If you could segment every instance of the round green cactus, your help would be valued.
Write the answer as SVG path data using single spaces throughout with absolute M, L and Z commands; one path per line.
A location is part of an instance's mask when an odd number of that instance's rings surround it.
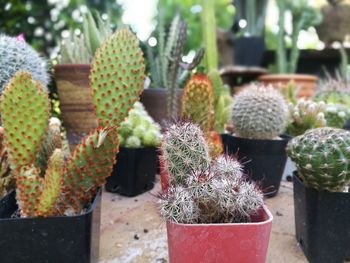
M 242 91 L 235 96 L 232 111 L 232 120 L 237 135 L 244 138 L 265 139 L 273 139 L 275 138 L 284 131 L 287 123 L 288 113 L 287 105 L 281 93 L 277 90 L 271 87 L 260 86 L 253 84 Z
M 350 118 L 350 110 L 347 106 L 339 104 L 327 104 L 326 107 L 325 113 L 325 117 L 327 121 L 327 126 L 337 128 L 342 128 L 347 120 Z
M 304 181 L 306 186 L 322 191 L 342 191 L 346 185 L 350 182 L 350 132 L 345 130 L 327 127 L 320 128 L 309 130 L 304 134 L 293 139 L 289 144 L 287 148 L 287 152 L 290 157 L 295 163 L 300 176 Z

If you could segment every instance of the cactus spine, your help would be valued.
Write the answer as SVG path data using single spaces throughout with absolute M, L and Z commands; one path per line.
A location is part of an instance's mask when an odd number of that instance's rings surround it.
M 287 152 L 290 157 L 295 163 L 300 176 L 303 180 L 306 186 L 314 188 L 320 191 L 343 191 L 345 187 L 350 181 L 350 147 L 350 132 L 345 130 L 333 128 L 326 127 L 309 130 L 304 134 L 293 139 L 289 144 L 287 148 Z
M 42 58 L 39 55 L 34 49 L 23 40 L 20 40 L 14 37 L 10 37 L 5 35 L 0 35 L 0 55 L 1 59 L 0 72 L 0 94 L 1 94 L 6 85 L 15 74 L 17 71 L 22 70 L 30 72 L 33 76 L 34 79 L 41 82 L 43 89 L 48 84 L 49 80 L 49 76 L 47 70 L 46 61 Z
M 279 91 L 271 87 L 258 86 L 254 84 L 246 88 L 235 96 L 232 111 L 232 119 L 237 135 L 245 138 L 264 139 L 273 139 L 283 132 L 287 124 L 288 115 L 288 111 L 286 103 Z

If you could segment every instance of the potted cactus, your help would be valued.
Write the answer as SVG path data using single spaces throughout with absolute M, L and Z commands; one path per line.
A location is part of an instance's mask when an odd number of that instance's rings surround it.
M 350 155 L 349 151 L 350 139 L 350 132 L 342 129 L 325 127 L 310 130 L 302 135 L 295 138 L 290 142 L 287 148 L 288 155 L 296 163 L 297 171 L 293 177 L 296 236 L 297 240 L 310 262 L 324 263 L 329 262 L 340 263 L 350 259 L 350 251 L 349 247 L 350 237 L 350 197 L 348 186 L 350 179 L 350 168 L 349 163 Z
M 178 123 L 170 126 L 164 136 L 162 143 L 162 158 L 165 170 L 169 175 L 169 184 L 160 194 L 160 211 L 162 216 L 167 222 L 167 230 L 169 257 L 171 263 L 184 262 L 252 262 L 261 263 L 265 262 L 272 219 L 272 215 L 263 204 L 263 195 L 254 182 L 247 181 L 243 174 L 243 170 L 239 162 L 234 158 L 222 155 L 212 159 L 203 133 L 198 125 L 190 123 Z
M 284 136 L 280 136 L 285 130 L 287 124 L 288 114 L 287 105 L 281 93 L 270 86 L 261 86 L 254 84 L 244 89 L 234 97 L 234 101 L 232 109 L 232 120 L 235 132 L 233 135 L 225 134 L 222 137 L 226 152 L 232 154 L 237 154 L 239 159 L 246 163 L 244 170 L 253 180 L 262 181 L 262 187 L 266 196 L 271 197 L 277 194 L 287 157 L 285 152 L 285 148 L 288 142 L 288 138 Z
M 91 60 L 96 50 L 101 44 L 112 32 L 108 21 L 103 21 L 97 12 L 95 20 L 90 11 L 83 16 L 82 33 L 78 36 L 71 32 L 68 38 L 62 39 L 60 47 L 60 55 L 58 60 L 58 64 L 54 66 L 54 76 L 57 86 L 57 90 L 60 103 L 60 107 L 64 124 L 67 134 L 68 141 L 72 149 L 81 141 L 84 136 L 88 134 L 91 129 L 97 127 L 97 120 L 92 102 L 89 78 Z
M 127 196 L 135 196 L 140 194 L 153 188 L 158 166 L 158 157 L 157 148 L 160 144 L 161 136 L 160 132 L 161 128 L 148 114 L 144 107 L 140 102 L 136 102 L 133 109 L 130 110 L 127 118 L 121 124 L 118 133 L 120 144 L 120 150 L 117 155 L 118 162 L 114 167 L 111 176 L 107 178 L 106 189 L 107 191 L 121 194 Z
M 139 96 L 143 89 L 144 71 L 142 52 L 138 45 L 138 39 L 127 29 L 120 29 L 114 34 L 99 48 L 94 57 L 90 74 L 93 101 L 98 119 L 99 127 L 91 131 L 75 149 L 72 154 L 66 153 L 61 149 L 56 127 L 47 125 L 49 116 L 49 100 L 40 83 L 33 80 L 31 74 L 25 71 L 18 71 L 2 93 L 1 106 L 5 146 L 7 150 L 11 169 L 16 179 L 16 190 L 5 197 L 0 204 L 0 253 L 4 262 L 97 262 L 99 250 L 100 189 L 111 172 L 119 146 L 117 128 Z

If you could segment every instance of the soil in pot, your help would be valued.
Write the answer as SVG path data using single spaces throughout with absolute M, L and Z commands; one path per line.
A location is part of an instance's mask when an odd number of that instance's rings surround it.
M 281 136 L 281 140 L 261 140 L 241 138 L 227 134 L 222 134 L 222 138 L 225 154 L 237 155 L 239 161 L 244 164 L 244 171 L 249 177 L 255 181 L 261 182 L 261 186 L 265 196 L 268 197 L 272 197 L 276 195 L 279 189 L 281 180 L 287 159 L 287 155 L 285 149 L 288 143 L 289 137 L 287 136 Z
M 215 224 L 179 224 L 167 221 L 167 228 L 169 259 L 169 263 L 199 262 L 204 263 L 210 263 L 214 262 L 227 263 L 237 262 L 242 263 L 265 263 L 272 222 L 272 215 L 265 206 L 253 219 L 251 223 Z
M 342 263 L 346 260 L 350 260 L 350 193 L 318 192 L 317 190 L 305 187 L 305 185 L 295 172 L 293 175 L 294 197 L 295 220 L 296 232 L 296 237 L 308 260 L 312 263 Z
M 107 191 L 127 196 L 135 196 L 145 192 L 153 188 L 158 165 L 158 157 L 157 148 L 153 147 L 133 148 L 120 147 L 119 153 L 117 155 L 117 162 L 113 168 L 111 176 L 107 178 L 106 189 Z
M 297 89 L 297 93 L 296 94 L 298 98 L 304 97 L 308 98 L 312 97 L 315 91 L 318 78 L 317 77 L 313 75 L 301 74 L 266 74 L 266 75 L 259 76 L 258 81 L 263 83 L 267 85 L 270 84 L 280 89 L 282 89 L 286 87 L 290 81 L 294 81 L 296 85 Z
M 1 263 L 48 263 L 97 263 L 99 255 L 100 222 L 101 202 L 101 190 L 97 195 L 93 203 L 83 214 L 75 216 L 68 216 L 41 218 L 11 218 L 18 208 L 16 204 L 15 195 L 14 191 L 0 201 L 0 247 Z
M 97 126 L 97 119 L 93 107 L 91 94 L 92 94 L 89 82 L 90 65 L 86 64 L 63 64 L 55 66 L 55 79 L 57 84 L 57 88 L 64 125 L 66 129 L 68 142 L 74 149 L 74 146 L 80 143 L 81 139 Z
M 164 128 L 167 124 L 167 122 L 172 120 L 168 120 L 167 111 L 167 89 L 163 88 L 148 88 L 150 89 L 145 89 L 141 95 L 140 100 L 151 117 Z M 182 89 L 177 89 L 178 105 L 179 110 L 178 115 L 180 115 L 181 101 L 181 99 L 183 91 Z

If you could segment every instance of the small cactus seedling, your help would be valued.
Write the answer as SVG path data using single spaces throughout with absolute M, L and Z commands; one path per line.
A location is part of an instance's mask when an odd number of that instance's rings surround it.
M 288 110 L 287 105 L 281 93 L 272 87 L 259 86 L 252 84 L 251 86 L 244 89 L 234 97 L 234 102 L 232 110 L 232 120 L 237 135 L 244 138 L 265 139 L 273 139 L 279 136 L 284 131 L 287 124 L 288 114 Z
M 291 103 L 289 105 L 289 123 L 287 127 L 287 133 L 293 136 L 297 136 L 303 134 L 306 130 L 314 128 L 322 127 L 326 126 L 327 122 L 325 118 L 325 104 L 322 102 L 317 103 L 310 100 L 299 99 L 295 105 Z
M 345 187 L 350 181 L 350 132 L 345 130 L 333 128 L 325 127 L 309 130 L 302 135 L 294 138 L 289 144 L 287 148 L 287 152 L 290 157 L 295 163 L 300 176 L 303 180 L 306 186 L 317 189 L 319 191 L 343 191 Z
M 174 221 L 180 223 L 227 223 L 250 222 L 252 214 L 256 213 L 259 208 L 263 205 L 263 196 L 261 192 L 254 183 L 246 181 L 243 175 L 240 163 L 235 159 L 228 156 L 221 155 L 213 160 L 210 159 L 203 134 L 199 129 L 197 125 L 189 123 L 174 125 L 166 133 L 163 140 L 162 148 L 162 152 L 167 155 L 164 163 L 165 168 L 170 175 L 170 185 L 164 192 L 160 194 L 160 206 L 161 214 L 164 219 Z M 173 169 L 173 162 L 176 162 L 178 170 Z M 169 163 L 170 158 L 175 161 Z M 195 162 L 193 161 L 195 153 Z
M 327 126 L 330 127 L 339 128 L 343 128 L 343 127 L 346 122 L 350 117 L 350 110 L 348 106 L 340 104 L 328 104 L 326 105 L 325 114 L 325 118 L 327 121 Z

